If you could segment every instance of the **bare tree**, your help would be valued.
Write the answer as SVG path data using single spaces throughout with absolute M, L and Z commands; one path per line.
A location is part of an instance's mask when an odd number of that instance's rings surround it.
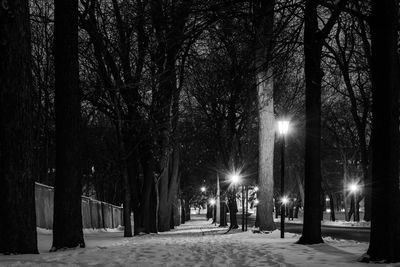
M 54 200 L 53 241 L 51 251 L 55 251 L 62 248 L 85 247 L 82 228 L 81 199 L 81 144 L 80 140 L 81 128 L 81 94 L 78 83 L 79 79 L 78 50 L 78 0 L 55 0 L 55 29 L 54 46 L 55 68 L 55 102 L 56 124 L 56 174 Z
M 372 0 L 371 19 L 372 65 L 372 95 L 373 99 L 372 110 L 373 115 L 372 130 L 372 186 L 371 229 L 370 244 L 367 254 L 363 261 L 400 262 L 400 213 L 399 168 L 399 113 L 398 109 L 399 85 L 398 24 L 398 12 L 399 8 L 397 0 Z
M 346 4 L 347 0 L 340 0 L 334 7 L 331 15 L 326 22 L 322 29 L 319 28 L 318 13 L 319 0 L 306 0 L 304 17 L 305 21 L 304 32 L 305 77 L 306 83 L 306 89 L 305 93 L 306 99 L 306 119 L 305 156 L 305 187 L 304 220 L 302 236 L 298 242 L 302 244 L 309 244 L 322 243 L 320 214 L 321 206 L 321 140 L 321 86 L 323 74 L 321 66 L 322 47 L 325 39 L 334 25 L 341 11 Z
M 14 1 L 2 1 L 0 8 L 0 110 L 0 210 L 2 216 L 0 222 L 0 253 L 38 253 L 37 245 L 34 186 L 34 179 L 32 173 L 33 153 L 32 97 L 31 60 L 31 48 L 29 16 L 29 6 L 26 0 L 18 0 Z
M 274 152 L 275 130 L 274 100 L 273 96 L 274 92 L 274 80 L 273 69 L 271 60 L 272 54 L 272 45 L 274 18 L 274 12 L 275 0 L 268 1 L 255 1 L 256 29 L 256 54 L 255 58 L 256 76 L 256 82 L 258 94 L 259 138 L 259 166 L 258 177 L 259 190 L 258 197 L 260 201 L 257 207 L 258 224 L 261 230 L 274 230 L 276 227 L 273 218 L 273 211 L 274 181 L 273 172 Z

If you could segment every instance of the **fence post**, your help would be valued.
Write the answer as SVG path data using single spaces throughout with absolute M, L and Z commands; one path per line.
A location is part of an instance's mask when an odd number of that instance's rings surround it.
M 111 216 L 112 228 L 116 228 L 114 226 L 114 216 L 113 215 L 114 209 L 112 205 L 110 205 L 111 209 Z

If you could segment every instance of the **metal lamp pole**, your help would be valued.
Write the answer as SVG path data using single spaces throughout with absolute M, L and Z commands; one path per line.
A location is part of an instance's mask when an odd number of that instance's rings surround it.
M 248 186 L 246 186 L 246 212 L 245 216 L 246 214 L 245 221 L 245 229 L 247 232 L 248 228 L 248 199 L 249 201 L 248 194 Z
M 245 209 L 244 205 L 245 207 L 244 191 L 244 187 L 243 182 L 241 186 L 242 190 L 242 230 L 244 233 L 245 229 Z
M 284 200 L 284 179 L 285 161 L 284 157 L 285 147 L 285 136 L 287 133 L 289 129 L 289 121 L 287 120 L 280 120 L 282 121 L 278 121 L 278 129 L 279 133 L 281 136 L 281 238 L 284 238 L 284 234 L 285 228 L 284 230 L 285 216 L 285 212 L 286 204 Z
M 284 159 L 285 141 L 285 136 L 283 133 L 281 136 L 281 197 L 283 201 L 284 193 L 284 176 L 285 164 Z M 285 205 L 282 200 L 281 207 L 281 238 L 284 238 L 285 224 Z

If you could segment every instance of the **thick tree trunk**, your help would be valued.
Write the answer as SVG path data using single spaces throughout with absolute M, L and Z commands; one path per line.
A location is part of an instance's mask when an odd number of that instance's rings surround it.
M 259 133 L 259 178 L 258 176 L 259 190 L 258 195 L 259 203 L 257 207 L 258 225 L 260 229 L 270 231 L 276 228 L 273 218 L 273 201 L 274 185 L 273 168 L 275 129 L 274 104 L 273 97 L 274 85 L 271 58 L 274 12 L 273 12 L 275 1 L 257 1 L 256 17 L 258 21 L 257 36 L 256 65 L 256 77 L 258 97 Z
M 132 150 L 132 142 L 127 141 L 133 137 L 129 133 L 126 139 L 125 144 L 129 143 L 131 145 L 125 148 L 126 152 L 130 148 L 128 159 L 127 157 L 127 164 L 129 181 L 130 189 L 131 205 L 133 213 L 134 226 L 134 235 L 137 235 L 143 230 L 142 225 L 143 216 L 142 212 L 140 208 L 140 202 L 142 193 L 141 191 L 142 187 L 140 183 L 138 178 L 139 174 L 139 169 L 138 154 L 137 150 Z
M 228 193 L 228 202 L 229 214 L 230 224 L 230 228 L 238 228 L 238 224 L 236 214 L 237 216 L 238 209 L 236 199 L 236 189 L 233 189 L 232 191 Z
M 300 173 L 299 175 L 296 171 L 294 174 L 294 175 L 296 179 L 297 184 L 299 189 L 300 198 L 300 203 L 303 203 L 304 204 L 305 195 L 304 191 L 304 187 L 303 182 L 301 178 Z
M 372 110 L 373 114 L 372 127 L 372 193 L 371 226 L 370 245 L 367 253 L 372 261 L 396 262 L 400 261 L 400 209 L 399 174 L 399 154 L 398 90 L 397 83 L 398 55 L 397 51 L 398 33 L 398 1 L 394 0 L 372 0 L 371 29 L 372 53 L 372 89 L 373 101 Z
M 32 115 L 33 110 L 32 101 L 31 57 L 29 11 L 28 1 L 14 0 L 16 1 L 3 1 L 0 10 L 1 17 L 0 30 L 1 41 L 0 50 L 0 211 L 1 215 L 0 224 L 0 253 L 38 253 L 37 245 L 34 186 L 34 178 L 32 174 L 33 152 L 32 138 L 33 134 Z
M 302 244 L 311 244 L 322 243 L 320 214 L 321 210 L 321 169 L 321 157 L 320 153 L 321 145 L 321 82 L 323 74 L 320 66 L 321 62 L 322 45 L 320 40 L 316 39 L 316 34 L 319 30 L 318 25 L 318 18 L 317 11 L 318 1 L 314 0 L 307 0 L 305 10 L 304 46 L 305 60 L 306 99 L 306 124 L 305 129 L 306 133 L 305 142 L 305 191 L 303 231 L 302 236 L 298 242 Z
M 186 208 L 185 201 L 185 200 L 181 198 L 180 200 L 181 202 L 181 224 L 184 224 L 186 221 L 186 213 L 185 206 Z
M 144 180 L 142 192 L 141 205 L 141 213 L 143 216 L 141 223 L 145 233 L 157 233 L 157 225 L 155 217 L 156 215 L 157 202 L 157 198 L 154 192 L 155 188 L 154 165 L 154 161 L 150 144 L 144 144 L 141 148 L 141 163 L 143 171 Z
M 81 247 L 85 246 L 83 237 L 82 226 L 81 203 L 81 162 L 80 139 L 81 117 L 80 111 L 81 95 L 78 84 L 79 78 L 78 53 L 78 0 L 55 0 L 55 37 L 54 42 L 55 56 L 55 102 L 56 124 L 56 174 L 54 200 L 54 209 L 53 240 L 52 251 L 63 248 Z
M 169 162 L 170 158 L 169 147 L 169 130 L 166 129 L 162 131 L 161 136 L 162 141 L 161 146 L 161 158 L 160 162 L 161 168 L 161 172 L 159 180 L 159 199 L 158 224 L 158 231 L 162 232 L 171 230 L 170 229 L 171 204 L 168 200 L 169 182 Z
M 123 162 L 121 167 L 123 184 L 123 190 L 124 194 L 123 199 L 123 213 L 124 233 L 124 237 L 132 237 L 132 233 L 131 214 L 131 192 L 130 188 L 128 170 L 125 162 Z
M 191 216 L 190 205 L 188 200 L 185 200 L 185 221 L 189 221 L 191 220 Z

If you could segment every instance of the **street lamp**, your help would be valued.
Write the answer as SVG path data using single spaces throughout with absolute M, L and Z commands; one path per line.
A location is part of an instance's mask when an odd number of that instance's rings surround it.
M 285 164 L 284 160 L 285 144 L 285 137 L 288 132 L 289 128 L 289 121 L 287 120 L 281 120 L 279 121 L 278 122 L 278 132 L 281 137 L 281 195 L 282 199 L 281 212 L 281 238 L 284 238 L 284 233 L 285 213 L 285 206 L 284 202 L 283 202 L 285 198 L 284 195 L 284 174 Z M 287 202 L 287 197 L 286 200 Z
M 241 181 L 241 179 L 239 175 L 237 174 L 232 174 L 231 176 L 230 174 L 230 179 L 233 184 L 235 184 L 235 185 L 240 183 Z
M 354 194 L 354 221 L 358 221 L 357 210 L 357 191 L 359 191 L 359 189 L 360 189 L 358 184 L 357 183 L 353 183 L 349 185 L 349 188 L 350 192 Z
M 206 190 L 205 186 L 203 186 L 200 188 L 201 192 L 205 192 Z
M 245 189 L 241 178 L 239 174 L 234 173 L 229 176 L 229 177 L 232 183 L 232 184 L 237 185 L 240 183 L 241 183 L 241 187 L 242 195 L 241 193 L 242 199 L 242 230 L 244 233 L 245 229 Z M 247 229 L 247 226 L 246 227 Z

